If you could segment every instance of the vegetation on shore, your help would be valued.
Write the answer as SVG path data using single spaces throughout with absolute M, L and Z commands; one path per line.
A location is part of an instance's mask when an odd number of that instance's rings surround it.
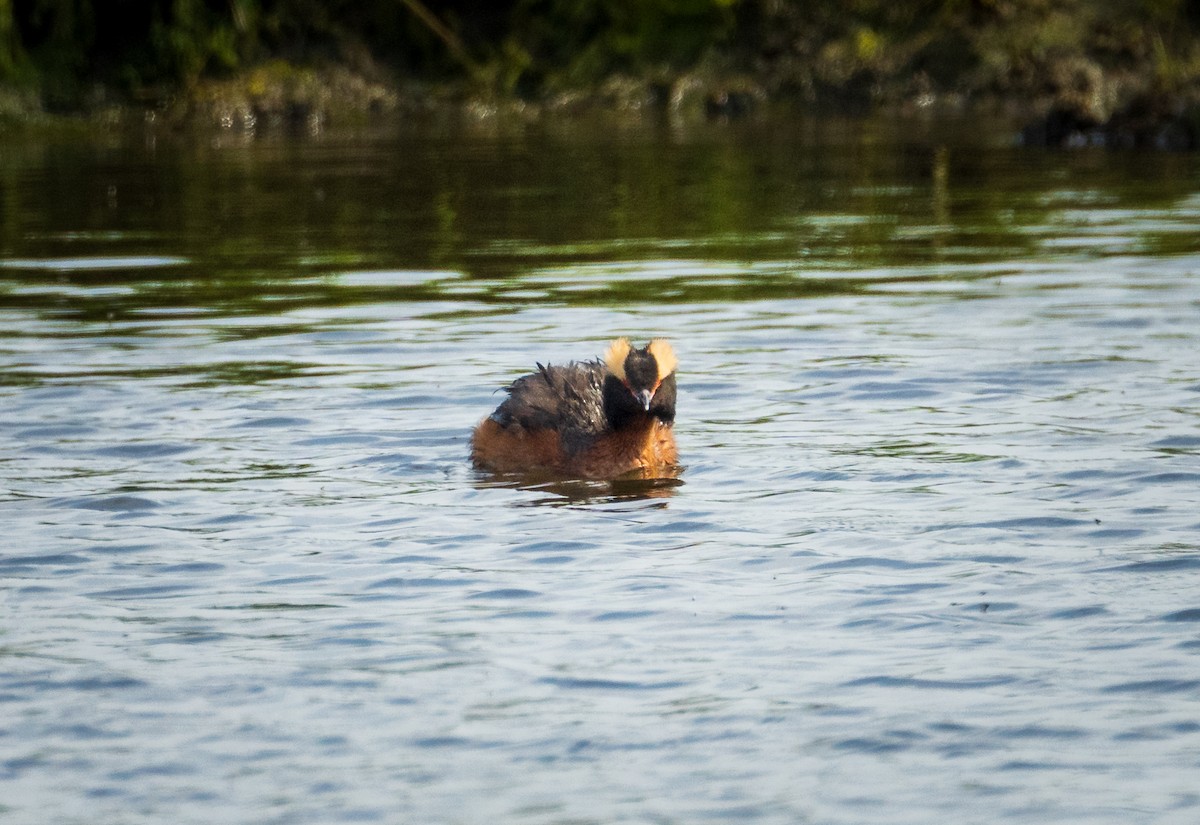
M 515 102 L 545 107 L 592 105 L 687 108 L 715 115 L 736 115 L 768 101 L 841 108 L 952 106 L 999 103 L 1046 115 L 1044 137 L 1121 122 L 1174 120 L 1190 128 L 1190 113 L 1200 96 L 1200 5 L 1182 0 L 860 0 L 501 0 L 487 3 L 449 0 L 0 0 L 0 115 L 36 111 L 83 113 L 130 105 L 219 120 L 319 118 L 335 110 L 376 111 L 448 100 L 467 104 Z

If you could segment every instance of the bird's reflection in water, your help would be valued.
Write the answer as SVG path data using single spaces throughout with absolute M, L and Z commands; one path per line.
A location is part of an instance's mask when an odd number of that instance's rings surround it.
M 562 506 L 627 502 L 654 502 L 659 506 L 666 506 L 668 500 L 675 495 L 684 482 L 681 477 L 682 468 L 675 468 L 665 471 L 660 467 L 653 476 L 628 475 L 612 480 L 567 479 L 550 477 L 540 474 L 502 474 L 480 473 L 477 487 L 481 489 L 503 487 L 547 494 L 536 499 L 517 502 L 515 506 Z

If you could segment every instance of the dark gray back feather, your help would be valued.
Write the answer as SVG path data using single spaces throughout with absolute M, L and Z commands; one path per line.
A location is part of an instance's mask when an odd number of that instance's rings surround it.
M 515 423 L 527 430 L 553 429 L 559 431 L 564 446 L 570 453 L 581 449 L 608 428 L 603 408 L 602 389 L 606 370 L 601 361 L 580 362 L 559 366 L 545 366 L 539 363 L 537 372 L 520 377 L 505 389 L 509 395 L 491 417 L 504 427 Z

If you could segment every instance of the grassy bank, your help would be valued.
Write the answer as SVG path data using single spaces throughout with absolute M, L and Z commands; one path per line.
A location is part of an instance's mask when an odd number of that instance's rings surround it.
M 1029 118 L 1040 116 L 1047 143 L 1123 124 L 1130 131 L 1166 119 L 1188 124 L 1200 89 L 1200 8 L 1181 0 L 932 0 L 915 4 L 879 0 L 514 0 L 484 4 L 407 0 L 0 0 L 0 117 L 28 117 L 37 112 L 89 114 L 142 108 L 180 122 L 199 120 L 225 125 L 272 123 L 308 124 L 432 106 L 506 107 L 560 110 L 595 106 L 652 111 L 662 109 L 703 116 L 739 116 L 768 102 L 843 109 L 1006 106 Z

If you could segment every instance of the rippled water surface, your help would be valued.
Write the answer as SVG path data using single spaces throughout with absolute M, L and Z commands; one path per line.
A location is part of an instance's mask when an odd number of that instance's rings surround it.
M 1037 152 L 1009 147 L 995 132 L 920 122 L 826 123 L 803 121 L 696 128 L 487 124 L 310 138 L 4 139 L 0 178 L 0 820 L 16 823 L 177 822 L 665 823 L 1198 822 L 1200 804 L 1200 169 L 1193 155 Z M 678 438 L 686 468 L 677 484 L 517 484 L 476 474 L 465 461 L 469 428 L 498 403 L 497 387 L 539 362 L 595 357 L 614 335 L 670 337 L 681 357 Z

